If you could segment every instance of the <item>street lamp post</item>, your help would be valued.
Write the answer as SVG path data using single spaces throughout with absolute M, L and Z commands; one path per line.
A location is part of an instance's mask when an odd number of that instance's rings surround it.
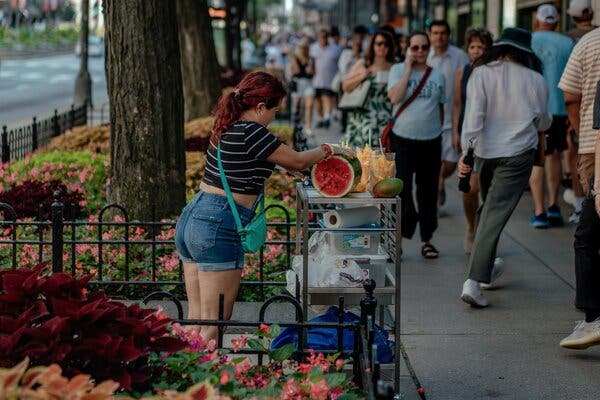
M 81 10 L 82 14 L 81 19 L 80 50 L 80 59 L 81 57 L 80 67 L 75 84 L 74 107 L 79 107 L 92 104 L 92 84 L 90 75 L 88 69 L 88 48 L 89 26 L 89 0 L 81 0 Z

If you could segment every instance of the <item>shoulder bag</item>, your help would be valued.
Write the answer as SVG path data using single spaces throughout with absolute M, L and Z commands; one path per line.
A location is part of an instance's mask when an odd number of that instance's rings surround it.
M 381 137 L 382 144 L 386 152 L 391 152 L 391 140 L 392 130 L 396 120 L 399 116 L 416 98 L 422 90 L 427 80 L 431 73 L 432 68 L 428 66 L 425 72 L 418 85 L 415 89 L 411 96 L 402 104 L 394 116 L 386 126 L 382 132 Z
M 368 94 L 372 84 L 371 79 L 367 78 L 362 82 L 354 89 L 348 92 L 344 92 L 340 100 L 338 105 L 338 109 L 348 111 L 365 111 L 365 104 L 367 100 Z M 341 79 L 340 81 L 340 87 L 341 85 Z
M 226 193 L 228 202 L 232 212 L 237 228 L 237 232 L 240 236 L 242 247 L 245 253 L 255 253 L 262 247 L 266 240 L 267 232 L 267 223 L 264 204 L 264 193 L 259 194 L 255 204 L 253 211 L 258 203 L 259 211 L 246 226 L 242 226 L 238 211 L 225 175 L 221 159 L 220 142 L 217 151 L 217 158 L 220 176 L 223 188 Z

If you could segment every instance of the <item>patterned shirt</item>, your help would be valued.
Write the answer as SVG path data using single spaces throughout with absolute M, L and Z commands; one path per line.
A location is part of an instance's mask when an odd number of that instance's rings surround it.
M 238 121 L 230 126 L 225 132 L 221 133 L 220 141 L 221 147 L 221 159 L 226 178 L 232 193 L 259 194 L 263 189 L 264 182 L 271 174 L 276 165 L 265 160 L 283 143 L 279 139 L 269 132 L 267 128 L 255 122 L 247 121 Z M 211 142 L 207 153 L 206 168 L 204 178 L 204 182 L 219 188 L 223 188 L 220 176 L 217 158 L 217 147 Z
M 582 37 L 573 50 L 558 86 L 563 91 L 577 95 L 581 95 L 579 141 L 579 154 L 593 154 L 595 151 L 595 142 L 599 131 L 592 128 L 593 118 L 593 109 L 596 92 L 596 85 L 600 78 L 600 29 L 594 29 L 589 33 Z

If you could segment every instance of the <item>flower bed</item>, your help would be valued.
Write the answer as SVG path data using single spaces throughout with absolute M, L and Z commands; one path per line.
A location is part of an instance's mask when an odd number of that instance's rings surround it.
M 98 212 L 105 203 L 109 166 L 108 154 L 110 133 L 108 126 L 77 128 L 52 140 L 47 151 L 40 150 L 22 160 L 0 166 L 0 199 L 16 207 L 20 222 L 31 221 L 33 225 L 12 227 L 4 225 L 0 231 L 0 240 L 12 240 L 13 236 L 18 241 L 51 241 L 51 227 L 38 228 L 33 223 L 39 214 L 38 204 L 43 204 L 42 217 L 48 219 L 53 189 L 60 187 L 64 190 L 65 215 L 67 219 L 76 218 L 86 220 L 91 224 L 76 227 L 74 233 L 68 224 L 65 229 L 64 240 L 82 242 L 98 240 Z M 179 261 L 173 244 L 175 215 L 172 221 L 167 221 L 154 232 L 156 239 L 167 242 L 156 245 L 154 254 L 151 243 L 152 233 L 147 226 L 134 226 L 127 228 L 115 226 L 104 226 L 101 235 L 102 241 L 123 240 L 146 242 L 138 244 L 102 244 L 101 255 L 97 244 L 83 243 L 74 246 L 65 243 L 63 261 L 65 270 L 80 276 L 90 273 L 99 279 L 99 262 L 102 257 L 102 281 L 147 281 L 155 277 L 159 281 L 180 281 Z M 244 280 L 285 281 L 286 249 L 283 245 L 267 245 L 264 250 L 264 266 L 261 277 L 258 254 L 247 255 Z M 266 205 L 278 204 L 289 213 L 291 223 L 295 221 L 295 188 L 292 179 L 276 171 L 266 183 Z M 186 155 L 186 194 L 189 199 L 196 193 L 203 176 L 206 157 L 205 152 L 189 151 Z M 25 243 L 16 245 L 16 258 L 20 267 L 31 267 L 51 257 L 51 246 Z M 211 117 L 194 120 L 186 124 L 186 138 L 208 138 L 213 121 Z M 240 295 L 243 300 L 254 301 L 283 291 L 283 287 L 267 287 L 264 293 L 243 287 Z M 0 242 L 0 269 L 12 268 L 13 245 Z M 286 214 L 279 208 L 270 208 L 267 214 L 269 221 L 285 222 Z M 291 130 L 283 125 L 271 130 L 286 143 L 291 142 Z M 287 240 L 284 228 L 269 228 L 268 240 Z M 124 222 L 120 216 L 110 219 L 115 222 Z M 164 290 L 174 290 L 173 286 L 168 286 Z M 156 270 L 152 269 L 155 256 Z M 129 264 L 129 273 L 124 267 Z
M 104 292 L 89 293 L 85 286 L 90 277 L 78 280 L 64 274 L 46 274 L 42 264 L 32 270 L 0 271 L 0 398 L 81 399 L 112 399 L 116 393 L 121 398 L 188 399 L 245 399 L 249 398 L 280 399 L 357 399 L 362 394 L 342 370 L 346 362 L 336 355 L 326 356 L 313 352 L 300 362 L 288 360 L 295 351 L 292 343 L 271 351 L 271 342 L 280 332 L 279 326 L 261 324 L 257 332 L 250 337 L 242 336 L 232 340 L 233 353 L 249 348 L 267 355 L 268 364 L 254 365 L 247 356 L 239 356 L 216 348 L 214 341 L 206 342 L 192 329 L 174 323 L 165 315 L 155 310 L 108 300 Z

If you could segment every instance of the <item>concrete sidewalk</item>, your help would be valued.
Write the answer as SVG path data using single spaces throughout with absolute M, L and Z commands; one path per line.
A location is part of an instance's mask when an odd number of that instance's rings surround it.
M 460 194 L 457 189 L 457 177 L 447 180 L 447 202 L 442 211 L 438 229 L 432 241 L 441 252 L 438 260 L 424 260 L 420 254 L 419 238 L 404 241 L 401 283 L 402 293 L 401 339 L 418 378 L 425 389 L 428 399 L 600 399 L 600 347 L 577 351 L 563 349 L 558 346 L 560 340 L 572 331 L 575 320 L 582 319 L 584 315 L 574 308 L 573 225 L 537 231 L 527 224 L 534 206 L 529 193 L 525 193 L 502 236 L 497 254 L 505 259 L 506 270 L 494 290 L 487 291 L 486 296 L 492 305 L 486 309 L 473 309 L 459 299 L 466 272 L 467 257 L 463 250 L 465 223 Z M 418 398 L 403 362 L 401 388 L 407 399 Z M 334 129 L 318 130 L 316 136 L 318 142 L 337 142 L 341 137 Z M 561 203 L 565 220 L 572 208 Z

